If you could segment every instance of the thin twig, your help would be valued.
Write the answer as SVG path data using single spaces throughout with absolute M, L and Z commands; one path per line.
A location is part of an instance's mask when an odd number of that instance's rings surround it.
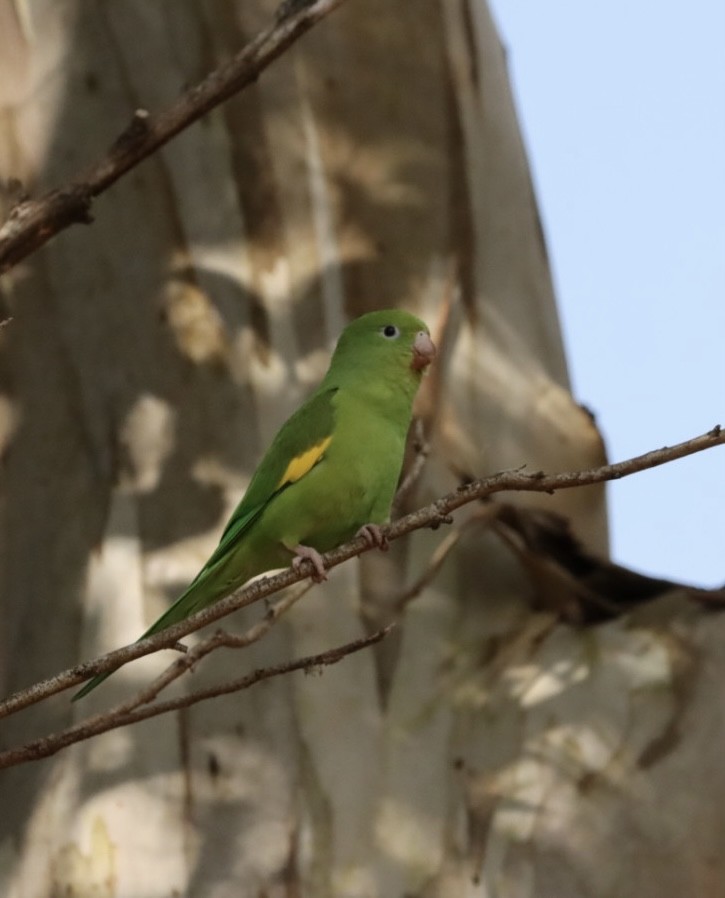
M 184 654 L 173 663 L 149 685 L 145 687 L 134 697 L 126 701 L 111 712 L 126 714 L 143 705 L 150 704 L 158 694 L 188 670 L 192 668 L 204 657 L 219 648 L 245 648 L 264 637 L 281 616 L 289 611 L 312 587 L 313 583 L 304 583 L 301 587 L 280 599 L 269 607 L 264 617 L 242 634 L 234 635 L 220 629 L 193 647 L 184 646 Z
M 401 615 L 408 604 L 419 596 L 423 591 L 435 578 L 448 557 L 468 529 L 485 524 L 491 524 L 498 514 L 499 508 L 493 504 L 488 504 L 475 512 L 460 525 L 451 531 L 438 545 L 433 553 L 427 566 L 418 578 L 397 598 L 395 606 L 397 617 Z
M 129 123 L 102 158 L 62 188 L 53 190 L 36 199 L 23 199 L 14 206 L 0 230 L 0 275 L 43 245 L 53 236 L 73 224 L 92 222 L 92 199 L 105 191 L 121 177 L 191 124 L 232 96 L 256 81 L 264 70 L 291 45 L 317 22 L 341 4 L 344 0 L 286 0 L 278 9 L 273 23 L 254 38 L 230 60 L 214 70 L 195 86 L 184 92 L 174 104 L 166 110 L 152 114 L 144 109 L 137 110 Z
M 258 669 L 243 677 L 212 688 L 197 691 L 176 699 L 155 703 L 147 707 L 133 710 L 125 710 L 125 703 L 110 711 L 99 714 L 55 734 L 35 740 L 17 748 L 0 752 L 0 769 L 48 757 L 68 746 L 116 728 L 132 724 L 162 714 L 188 707 L 211 698 L 247 689 L 264 680 L 299 670 L 308 670 L 334 664 L 353 653 L 364 649 L 383 639 L 393 629 L 391 625 L 364 637 L 314 655 L 272 666 Z
M 558 490 L 579 487 L 622 478 L 725 443 L 725 431 L 718 425 L 707 433 L 671 447 L 665 447 L 628 460 L 584 471 L 547 474 L 543 472 L 525 473 L 522 469 L 498 473 L 486 478 L 472 481 L 431 504 L 396 521 L 385 530 L 388 540 L 392 541 L 423 527 L 436 527 L 451 520 L 450 513 L 464 505 L 501 491 L 531 491 L 553 493 Z M 263 578 L 162 632 L 69 669 L 14 694 L 0 703 L 0 719 L 85 681 L 96 674 L 112 670 L 132 660 L 173 645 L 182 637 L 220 619 L 230 613 L 258 601 L 311 575 L 311 562 L 305 562 L 296 570 L 290 568 L 279 574 Z M 323 555 L 326 569 L 334 567 L 370 549 L 366 539 L 359 537 Z
M 256 671 L 238 680 L 169 701 L 152 701 L 159 691 L 202 656 L 222 646 L 242 647 L 264 635 L 279 614 L 297 600 L 298 596 L 280 600 L 270 611 L 269 619 L 256 625 L 239 638 L 218 632 L 176 661 L 151 685 L 129 701 L 62 731 L 0 754 L 0 767 L 6 767 L 49 756 L 69 745 L 106 731 L 178 709 L 220 695 L 246 688 L 261 680 L 302 668 L 332 663 L 353 651 L 357 651 L 383 638 L 389 628 L 319 655 Z M 586 471 L 547 475 L 542 472 L 527 474 L 521 470 L 504 472 L 473 482 L 396 522 L 386 532 L 391 541 L 419 527 L 434 526 L 450 518 L 450 512 L 466 504 L 496 492 L 521 490 L 550 492 L 619 478 L 681 458 L 725 442 L 725 434 L 719 426 L 706 434 L 672 447 L 666 447 L 626 461 Z M 116 667 L 124 652 L 137 657 L 155 650 L 157 642 L 173 646 L 179 636 L 221 617 L 299 579 L 310 572 L 290 570 L 252 585 L 161 634 L 107 655 L 95 662 L 77 667 L 17 694 L 0 705 L 0 712 L 6 715 L 77 683 L 79 677 Z M 326 567 L 332 567 L 365 550 L 366 540 L 357 539 L 325 555 Z
M 403 505 L 406 498 L 421 477 L 428 457 L 430 453 L 430 444 L 426 436 L 423 419 L 417 417 L 413 425 L 413 446 L 414 456 L 411 465 L 397 491 L 394 500 L 394 508 L 399 508 Z

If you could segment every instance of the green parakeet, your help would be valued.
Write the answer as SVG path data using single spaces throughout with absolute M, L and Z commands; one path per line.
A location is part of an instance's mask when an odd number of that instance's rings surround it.
M 326 578 L 320 555 L 360 533 L 372 544 L 381 545 L 379 525 L 387 521 L 400 474 L 413 402 L 424 371 L 437 352 L 424 322 L 402 310 L 371 312 L 353 321 L 340 336 L 328 371 L 317 390 L 282 426 L 253 476 L 247 490 L 225 528 L 218 547 L 186 590 L 141 638 L 155 634 L 228 595 L 252 577 L 272 569 L 311 560 L 316 581 Z M 82 698 L 111 673 L 96 675 L 73 698 Z

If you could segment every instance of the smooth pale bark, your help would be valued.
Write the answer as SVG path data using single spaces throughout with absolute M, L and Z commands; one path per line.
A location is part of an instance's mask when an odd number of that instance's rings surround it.
M 418 311 L 436 331 L 443 350 L 418 407 L 429 426 L 432 452 L 410 508 L 454 487 L 461 477 L 521 465 L 552 470 L 594 466 L 604 458 L 601 439 L 590 417 L 571 399 L 545 248 L 499 40 L 482 0 L 400 3 L 351 2 L 312 31 L 249 90 L 190 129 L 97 201 L 94 225 L 70 229 L 2 280 L 1 299 L 13 322 L 1 331 L 0 446 L 2 450 L 2 686 L 5 693 L 134 639 L 200 568 L 273 432 L 322 374 L 336 336 L 349 318 L 371 308 L 400 305 Z M 351 656 L 319 677 L 298 674 L 83 744 L 45 761 L 1 773 L 0 893 L 11 898 L 67 895 L 356 898 L 504 896 L 665 896 L 722 894 L 722 703 L 714 692 L 723 677 L 722 622 L 671 603 L 641 616 L 578 631 L 530 608 L 532 584 L 517 555 L 482 526 L 471 525 L 437 577 L 408 607 L 400 629 L 376 649 Z M 267 22 L 274 4 L 239 2 L 0 0 L 0 175 L 19 177 L 32 191 L 62 183 L 114 140 L 136 107 L 160 109 Z M 420 532 L 388 554 L 345 565 L 312 592 L 258 646 L 213 657 L 189 678 L 194 687 L 355 638 L 390 616 L 397 594 L 421 573 L 446 532 Z M 62 696 L 3 724 L 3 742 L 11 745 L 109 705 L 165 666 L 167 654 L 131 664 L 80 705 Z M 607 551 L 603 490 L 593 488 L 514 500 L 561 512 L 592 551 Z M 253 608 L 228 624 L 240 630 L 264 611 Z

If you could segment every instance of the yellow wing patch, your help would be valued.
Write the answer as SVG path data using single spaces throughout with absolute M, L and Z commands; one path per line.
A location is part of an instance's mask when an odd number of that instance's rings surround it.
M 277 485 L 277 490 L 286 484 L 293 483 L 300 479 L 310 471 L 323 457 L 325 451 L 332 441 L 332 436 L 328 436 L 291 460 Z

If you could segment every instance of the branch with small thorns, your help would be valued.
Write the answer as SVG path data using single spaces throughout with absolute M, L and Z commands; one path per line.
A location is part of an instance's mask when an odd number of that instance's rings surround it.
M 314 574 L 312 562 L 305 561 L 298 566 L 259 580 L 164 631 L 53 676 L 13 695 L 0 703 L 0 718 L 9 716 L 83 682 L 96 674 L 114 670 L 128 662 L 163 648 L 180 648 L 184 652 L 159 677 L 128 701 L 65 730 L 0 753 L 0 768 L 6 767 L 49 756 L 67 746 L 111 729 L 192 705 L 210 698 L 248 688 L 261 680 L 302 669 L 331 664 L 384 638 L 392 627 L 385 627 L 362 639 L 347 643 L 326 652 L 255 671 L 237 680 L 168 701 L 156 701 L 160 692 L 204 657 L 222 647 L 243 648 L 263 638 L 276 621 L 299 600 L 307 589 L 285 596 L 270 606 L 264 618 L 239 637 L 219 630 L 191 649 L 178 644 L 181 638 L 240 609 L 264 599 Z M 725 443 L 725 431 L 718 425 L 707 433 L 671 447 L 665 447 L 621 462 L 583 471 L 548 474 L 544 472 L 527 473 L 521 468 L 470 481 L 453 492 L 383 528 L 387 541 L 391 542 L 417 529 L 434 528 L 452 521 L 451 513 L 463 506 L 503 491 L 553 492 L 619 479 Z M 397 607 L 400 612 L 433 578 L 459 537 L 454 534 L 443 542 L 430 567 L 400 599 Z M 330 569 L 372 548 L 370 539 L 359 536 L 322 556 L 325 568 Z

